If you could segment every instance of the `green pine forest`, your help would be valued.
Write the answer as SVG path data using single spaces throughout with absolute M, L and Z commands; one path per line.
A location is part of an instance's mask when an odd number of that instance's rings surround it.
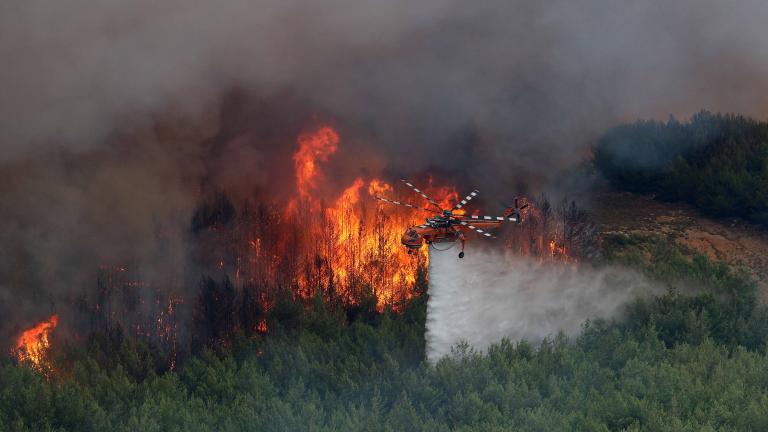
M 681 122 L 672 117 L 667 122 L 643 121 L 622 125 L 610 130 L 598 140 L 594 153 L 595 165 L 616 188 L 633 192 L 651 194 L 666 201 L 684 201 L 700 209 L 706 214 L 717 217 L 739 217 L 763 226 L 768 225 L 768 122 L 755 120 L 741 115 L 713 113 L 702 111 L 692 116 L 688 122 Z
M 248 338 L 236 335 L 228 347 L 205 351 L 186 361 L 179 371 L 161 371 L 151 348 L 118 336 L 93 335 L 87 344 L 70 345 L 54 360 L 64 369 L 63 376 L 49 381 L 36 371 L 7 362 L 0 367 L 0 431 L 242 431 L 422 431 L 581 430 L 588 431 L 631 430 L 686 431 L 768 429 L 768 359 L 766 351 L 768 311 L 756 301 L 756 286 L 746 273 L 681 250 L 663 238 L 617 235 L 606 238 L 603 262 L 637 267 L 670 289 L 666 295 L 629 304 L 622 320 L 585 322 L 580 336 L 571 340 L 556 334 L 537 347 L 526 341 L 503 341 L 482 354 L 459 344 L 451 357 L 430 365 L 424 361 L 425 293 L 400 313 L 349 313 L 318 301 L 308 307 L 286 304 L 269 319 L 273 327 L 267 335 Z

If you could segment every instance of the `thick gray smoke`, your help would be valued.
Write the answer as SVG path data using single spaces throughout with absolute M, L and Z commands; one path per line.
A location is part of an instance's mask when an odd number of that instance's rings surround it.
M 768 2 L 700 0 L 621 2 L 610 0 L 491 1 L 472 3 L 450 0 L 407 1 L 335 0 L 320 2 L 285 0 L 194 2 L 175 0 L 62 0 L 0 1 L 0 260 L 0 315 L 6 317 L 67 302 L 93 282 L 93 276 L 80 271 L 107 262 L 148 262 L 161 271 L 184 259 L 184 226 L 204 184 L 245 189 L 290 184 L 290 156 L 296 132 L 317 122 L 331 122 L 341 130 L 344 172 L 449 172 L 461 183 L 504 198 L 558 179 L 562 169 L 586 157 L 589 140 L 616 121 L 673 113 L 681 117 L 702 108 L 764 116 L 768 100 L 763 95 L 768 75 Z
M 628 302 L 639 297 L 660 293 L 664 289 L 650 283 L 640 275 L 627 269 L 609 268 L 594 269 L 584 265 L 576 267 L 559 264 L 538 262 L 530 258 L 476 250 L 468 251 L 464 259 L 459 259 L 454 250 L 440 252 L 431 247 L 430 256 L 426 343 L 428 360 L 435 361 L 451 353 L 451 348 L 463 341 L 479 351 L 506 338 L 514 341 L 524 339 L 537 344 L 546 337 L 554 337 L 561 331 L 570 336 L 578 335 L 585 320 L 596 318 L 610 319 L 618 317 Z
M 33 0 L 0 4 L 0 90 L 0 140 L 3 160 L 60 145 L 80 149 L 100 145 L 109 132 L 135 114 L 172 111 L 179 116 L 194 117 L 219 102 L 221 93 L 237 86 L 265 96 L 288 90 L 301 95 L 312 110 L 338 118 L 363 130 L 376 146 L 411 154 L 397 164 L 420 168 L 434 157 L 434 150 L 449 147 L 458 152 L 455 159 L 435 163 L 449 169 L 459 168 L 481 184 L 513 168 L 531 175 L 552 164 L 561 164 L 579 154 L 581 141 L 618 120 L 646 116 L 683 115 L 702 108 L 739 111 L 764 116 L 767 103 L 762 93 L 768 74 L 768 3 L 757 0 L 718 1 L 714 0 L 646 1 L 629 4 L 607 0 L 490 1 L 472 5 L 454 0 L 405 1 L 335 0 L 320 2 L 274 0 L 189 3 L 178 0 L 105 1 L 96 5 L 84 0 L 47 1 Z

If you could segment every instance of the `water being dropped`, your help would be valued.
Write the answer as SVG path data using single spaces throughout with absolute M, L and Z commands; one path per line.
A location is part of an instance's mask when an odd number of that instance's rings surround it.
M 577 336 L 585 319 L 614 318 L 620 315 L 626 303 L 638 297 L 661 293 L 664 289 L 655 285 L 636 272 L 625 268 L 615 267 L 598 268 L 584 264 L 568 265 L 538 261 L 532 258 L 491 251 L 467 250 L 465 258 L 459 259 L 455 250 L 438 251 L 431 247 L 430 256 L 426 335 L 426 349 L 427 359 L 434 362 L 449 354 L 451 347 L 464 340 L 475 349 L 482 350 L 506 337 L 513 340 L 526 339 L 534 344 L 561 331 L 570 336 Z

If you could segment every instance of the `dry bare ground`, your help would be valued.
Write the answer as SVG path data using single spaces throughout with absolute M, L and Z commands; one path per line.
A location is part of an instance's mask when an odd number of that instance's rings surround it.
M 685 249 L 701 253 L 712 259 L 723 261 L 735 267 L 744 266 L 753 274 L 757 281 L 762 302 L 768 302 L 768 232 L 758 230 L 752 225 L 736 219 L 727 219 L 715 220 L 703 216 L 697 210 L 686 204 L 680 203 L 667 203 L 656 201 L 650 197 L 626 193 L 609 192 L 600 194 L 596 197 L 593 213 L 603 233 L 617 232 L 641 234 L 660 234 L 666 236 Z

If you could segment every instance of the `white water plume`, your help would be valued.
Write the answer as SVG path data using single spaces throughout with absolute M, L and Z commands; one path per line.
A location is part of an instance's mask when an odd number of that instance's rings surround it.
M 626 303 L 640 296 L 658 293 L 663 290 L 634 271 L 616 267 L 594 268 L 588 265 L 570 265 L 540 262 L 535 259 L 488 251 L 468 250 L 465 258 L 459 260 L 455 249 L 443 252 L 430 248 L 430 254 L 426 341 L 427 359 L 434 362 L 449 354 L 452 346 L 464 341 L 477 350 L 483 350 L 506 337 L 512 340 L 525 339 L 536 344 L 548 336 L 555 336 L 560 330 L 570 336 L 578 335 L 585 320 L 596 318 L 613 318 L 618 316 Z

